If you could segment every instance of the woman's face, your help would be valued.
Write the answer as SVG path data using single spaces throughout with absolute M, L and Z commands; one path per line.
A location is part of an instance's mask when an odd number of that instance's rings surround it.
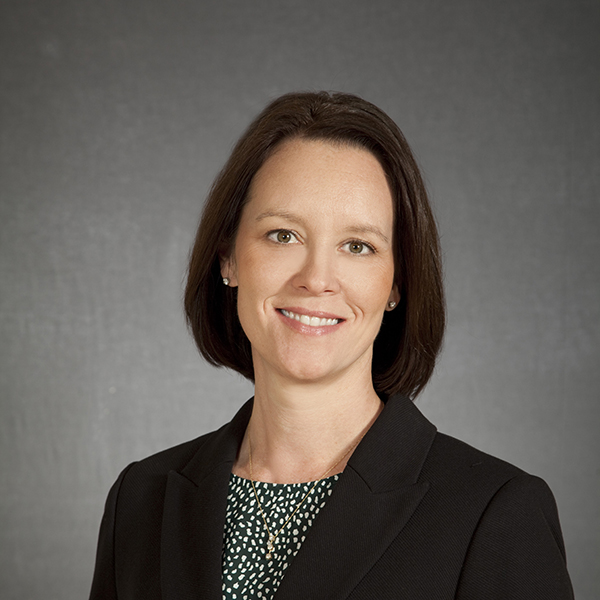
M 394 214 L 391 195 L 384 172 L 376 158 L 366 150 L 326 142 L 294 139 L 283 143 L 258 171 L 252 182 L 248 201 L 244 208 L 232 255 L 222 263 L 222 272 L 238 290 L 238 314 L 243 328 L 251 343 L 256 377 L 276 375 L 299 382 L 326 382 L 353 372 L 370 377 L 373 344 L 388 302 L 400 299 L 394 284 L 393 236 Z

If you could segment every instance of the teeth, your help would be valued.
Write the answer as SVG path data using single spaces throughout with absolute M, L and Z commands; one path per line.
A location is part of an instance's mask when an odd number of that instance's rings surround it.
M 280 310 L 286 317 L 295 319 L 303 324 L 313 327 L 317 327 L 330 326 L 337 324 L 341 320 L 337 319 L 325 318 L 311 317 L 307 315 L 293 313 L 293 312 L 282 309 Z

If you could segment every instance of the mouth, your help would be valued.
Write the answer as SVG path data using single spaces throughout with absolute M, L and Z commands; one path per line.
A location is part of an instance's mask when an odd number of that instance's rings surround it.
M 327 327 L 336 325 L 344 320 L 340 318 L 334 318 L 323 316 L 311 315 L 284 309 L 278 309 L 281 314 L 290 319 L 293 319 L 304 325 L 311 327 Z

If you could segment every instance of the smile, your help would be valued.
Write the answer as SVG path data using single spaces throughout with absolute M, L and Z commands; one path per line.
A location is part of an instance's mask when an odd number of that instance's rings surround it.
M 330 318 L 319 318 L 319 317 L 302 314 L 295 313 L 284 309 L 280 309 L 280 312 L 285 316 L 291 319 L 293 319 L 305 325 L 312 327 L 317 327 L 332 326 L 338 324 L 342 319 Z

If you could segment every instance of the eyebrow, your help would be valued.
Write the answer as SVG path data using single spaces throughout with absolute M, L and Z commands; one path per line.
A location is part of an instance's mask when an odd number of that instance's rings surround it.
M 349 232 L 359 234 L 366 234 L 370 233 L 375 235 L 382 239 L 385 243 L 389 243 L 389 239 L 378 227 L 371 225 L 366 224 L 359 226 L 355 226 L 348 229 Z
M 292 213 L 287 212 L 283 211 L 266 211 L 259 214 L 255 219 L 257 222 L 270 217 L 278 217 L 295 222 L 302 224 L 305 223 L 303 219 Z
M 255 220 L 258 222 L 270 217 L 279 217 L 294 223 L 297 223 L 301 225 L 306 225 L 303 219 L 297 215 L 284 211 L 265 211 L 257 216 Z M 368 224 L 351 226 L 346 230 L 350 233 L 359 234 L 373 234 L 382 239 L 385 243 L 389 243 L 389 239 L 381 230 L 381 229 L 373 225 Z

